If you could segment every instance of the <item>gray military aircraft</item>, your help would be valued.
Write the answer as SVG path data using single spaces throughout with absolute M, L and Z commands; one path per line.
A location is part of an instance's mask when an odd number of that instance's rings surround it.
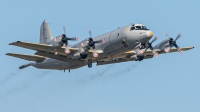
M 92 63 L 97 63 L 97 65 L 102 65 L 111 64 L 130 61 L 140 61 L 144 59 L 148 59 L 163 53 L 177 52 L 178 50 L 181 54 L 185 50 L 189 50 L 195 47 L 186 47 L 180 48 L 175 42 L 181 37 L 180 33 L 174 41 L 173 38 L 168 37 L 166 33 L 165 34 L 168 38 L 160 43 L 153 48 L 152 43 L 156 41 L 158 37 L 155 37 L 150 43 L 150 39 L 154 36 L 153 35 L 152 31 L 148 29 L 142 24 L 132 24 L 112 31 L 93 38 L 92 39 L 92 34 L 89 29 L 89 35 L 90 37 L 74 45 L 69 45 L 67 42 L 71 40 L 74 41 L 79 39 L 75 37 L 70 38 L 66 36 L 65 29 L 64 27 L 64 33 L 54 38 L 53 39 L 48 25 L 45 19 L 41 26 L 40 31 L 40 44 L 18 41 L 8 44 L 29 49 L 36 51 L 35 55 L 31 55 L 11 53 L 7 53 L 7 55 L 27 60 L 32 61 L 19 67 L 20 70 L 26 67 L 31 66 L 41 69 L 45 69 L 66 70 L 76 69 L 82 67 L 86 65 L 90 68 L 92 67 Z M 174 46 L 176 48 L 171 48 Z

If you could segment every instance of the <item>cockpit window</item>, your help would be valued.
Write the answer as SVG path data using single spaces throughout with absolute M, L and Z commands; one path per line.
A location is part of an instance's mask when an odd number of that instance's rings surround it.
M 146 26 L 141 26 L 146 29 L 147 29 Z
M 136 29 L 141 29 L 143 27 L 139 26 L 136 26 Z
M 135 30 L 135 27 L 131 27 L 130 31 L 133 30 Z
M 133 30 L 149 30 L 145 27 L 147 26 L 132 26 L 130 30 L 130 31 Z

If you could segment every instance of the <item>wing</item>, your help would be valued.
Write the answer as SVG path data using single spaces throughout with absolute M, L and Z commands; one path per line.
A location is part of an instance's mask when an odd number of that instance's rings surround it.
M 85 62 L 81 60 L 71 59 L 66 56 L 58 54 L 46 52 L 44 51 L 39 51 L 34 54 L 38 55 L 43 56 L 58 60 L 71 63 L 78 64 L 82 64 Z
M 12 45 L 21 47 L 37 51 L 39 51 L 34 54 L 38 55 L 43 56 L 51 58 L 58 60 L 67 62 L 72 63 L 83 63 L 83 61 L 73 59 L 69 59 L 64 52 L 65 51 L 65 47 L 58 47 L 56 48 L 50 45 L 44 44 L 39 44 L 26 42 L 18 41 L 16 42 L 11 43 L 8 45 Z M 78 51 L 78 49 L 76 48 L 70 48 L 70 51 L 73 51 L 69 54 L 72 55 Z
M 123 58 L 119 58 L 119 59 L 112 60 L 100 61 L 96 64 L 98 65 L 102 65 L 111 64 L 124 62 L 133 61 L 135 60 L 131 60 Z M 145 56 L 144 59 L 148 59 L 153 58 L 152 51 L 153 50 L 148 50 L 145 52 Z M 195 48 L 193 47 L 184 47 L 179 49 L 181 49 L 181 50 L 185 51 Z M 176 52 L 178 52 L 178 49 L 176 48 L 172 48 L 169 53 Z M 125 58 L 127 54 L 131 54 L 133 52 L 129 51 L 125 53 L 124 56 Z M 164 51 L 156 51 L 160 54 L 165 53 Z
M 31 43 L 27 42 L 18 41 L 16 42 L 11 43 L 8 45 L 12 45 L 20 47 L 29 49 L 39 51 L 46 51 L 54 53 L 57 52 L 57 54 L 66 55 L 64 51 L 65 51 L 65 47 L 64 46 L 60 47 L 53 47 L 52 45 L 42 44 Z M 71 53 L 70 54 L 72 55 L 79 50 L 76 48 L 70 48 Z
M 194 48 L 193 46 L 189 46 L 191 47 L 187 47 L 179 48 L 184 51 L 190 50 Z M 180 51 L 176 48 L 172 48 L 168 53 L 177 52 L 178 52 Z M 145 55 L 152 55 L 152 50 L 147 50 L 145 53 Z M 157 50 L 158 54 L 162 54 L 166 52 Z
M 18 54 L 12 53 L 10 53 L 5 54 L 11 56 L 15 57 L 26 60 L 30 61 L 34 61 L 39 62 L 45 60 L 46 58 L 42 56 L 34 55 Z

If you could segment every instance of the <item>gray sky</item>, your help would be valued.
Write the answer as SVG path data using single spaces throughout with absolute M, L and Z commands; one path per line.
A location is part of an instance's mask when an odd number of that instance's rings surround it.
M 0 16 L 1 42 L 0 53 L 1 57 L 0 92 L 0 112 L 42 112 L 46 111 L 53 112 L 64 112 L 68 111 L 73 112 L 161 112 L 186 112 L 191 111 L 196 112 L 200 112 L 200 83 L 199 58 L 200 54 L 199 50 L 200 44 L 199 31 L 200 21 L 199 6 L 200 0 L 180 1 L 169 0 L 165 1 L 155 0 L 138 1 L 132 0 L 123 0 L 119 1 L 113 0 L 100 0 L 96 1 L 92 0 L 58 0 L 54 1 L 44 0 L 40 1 L 10 0 L 0 2 Z M 7 52 L 30 54 L 34 54 L 34 51 L 7 45 L 10 43 L 18 40 L 37 43 L 39 42 L 39 29 L 41 24 L 44 19 L 48 22 L 51 30 L 54 37 L 63 33 L 62 26 L 66 25 L 67 36 L 78 36 L 80 40 L 89 37 L 88 31 L 89 27 L 92 31 L 93 36 L 97 36 L 123 26 L 133 23 L 141 23 L 145 25 L 153 31 L 154 36 L 160 37 L 154 44 L 155 45 L 166 38 L 163 34 L 165 31 L 170 36 L 175 38 L 178 33 L 182 33 L 182 37 L 177 41 L 178 45 L 182 47 L 189 46 L 195 46 L 195 49 L 185 52 L 181 56 L 179 53 L 175 53 L 164 55 L 160 55 L 156 58 L 139 62 L 130 62 L 111 65 L 99 66 L 95 66 L 91 69 L 84 67 L 76 70 L 72 70 L 71 73 L 52 70 L 41 70 L 31 67 L 21 70 L 17 70 L 20 65 L 27 63 L 27 61 L 11 57 L 5 56 Z M 75 44 L 74 41 L 69 44 Z

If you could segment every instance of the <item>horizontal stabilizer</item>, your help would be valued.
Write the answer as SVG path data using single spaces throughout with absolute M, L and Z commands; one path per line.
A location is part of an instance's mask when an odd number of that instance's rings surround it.
M 33 55 L 19 54 L 11 53 L 7 53 L 6 55 L 15 57 L 26 60 L 39 62 L 45 60 L 45 57 L 37 55 Z
M 28 64 L 21 65 L 19 68 L 19 69 L 23 69 L 27 67 L 31 66 L 32 63 L 28 63 Z

